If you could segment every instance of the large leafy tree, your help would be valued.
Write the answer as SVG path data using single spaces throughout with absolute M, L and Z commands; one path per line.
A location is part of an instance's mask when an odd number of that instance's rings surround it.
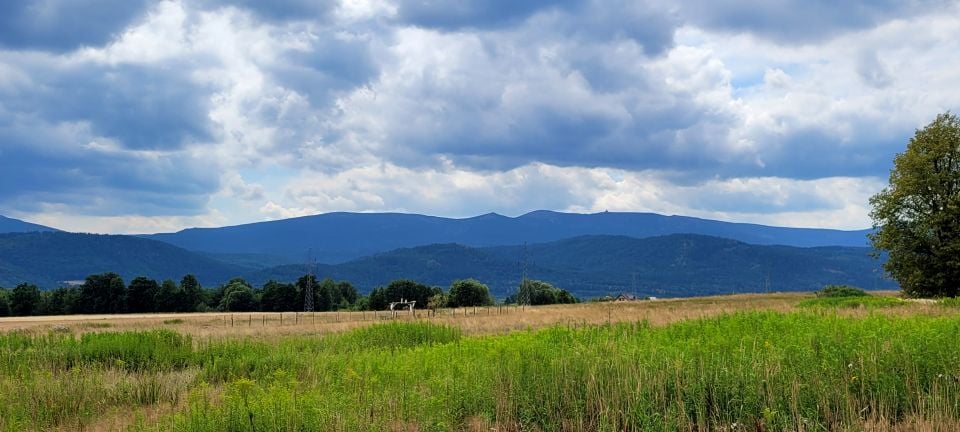
M 0 287 L 0 317 L 5 317 L 10 315 L 11 313 L 9 305 L 8 294 L 6 290 Z
M 390 302 L 395 302 L 403 300 L 416 302 L 415 307 L 419 309 L 428 307 L 429 300 L 433 295 L 442 293 L 441 289 L 428 286 L 424 284 L 408 279 L 401 279 L 392 281 L 385 287 L 379 287 L 374 289 L 371 293 L 369 299 L 369 309 L 382 310 L 387 309 Z
M 155 291 L 154 300 L 154 310 L 158 312 L 177 312 L 184 309 L 184 297 L 183 292 L 177 284 L 172 279 L 166 279 L 160 284 L 159 288 Z
M 117 273 L 109 273 L 97 274 L 88 276 L 80 289 L 79 308 L 81 313 L 118 313 L 123 312 L 125 304 L 125 295 L 126 287 L 121 277 Z
M 341 281 L 336 284 L 337 290 L 339 294 L 339 302 L 341 306 L 345 306 L 352 305 L 356 303 L 358 299 L 358 293 L 354 286 L 350 282 L 346 281 Z
M 155 310 L 155 297 L 160 288 L 158 284 L 155 280 L 144 277 L 137 277 L 130 282 L 127 288 L 126 295 L 126 303 L 127 311 L 133 313 L 138 313 L 151 312 Z
M 256 311 L 259 307 L 258 300 L 252 287 L 244 280 L 236 278 L 227 283 L 223 290 L 223 296 L 220 304 L 219 309 L 223 311 L 238 312 Z
M 45 313 L 52 315 L 63 315 L 75 313 L 79 311 L 79 307 L 81 294 L 79 289 L 75 287 L 61 287 L 49 292 L 46 298 L 46 309 Z
M 458 280 L 453 282 L 449 290 L 448 299 L 448 305 L 454 307 L 458 307 L 479 306 L 488 305 L 493 303 L 488 287 L 475 279 L 467 279 L 465 280 Z
M 282 283 L 271 280 L 264 285 L 261 300 L 261 310 L 273 312 L 298 311 L 302 309 L 304 302 L 303 297 L 300 292 L 294 284 Z
M 41 295 L 37 286 L 32 284 L 23 283 L 13 289 L 10 298 L 10 308 L 13 316 L 26 316 L 36 314 L 40 305 L 41 299 Z
M 578 302 L 572 294 L 565 290 L 557 288 L 546 282 L 535 280 L 525 279 L 521 284 L 516 294 L 508 297 L 504 302 L 509 303 L 525 304 L 534 305 L 565 304 Z
M 888 187 L 870 199 L 873 210 L 871 214 L 876 230 L 870 237 L 874 247 L 889 254 L 885 269 L 900 285 L 905 294 L 915 297 L 956 297 L 960 283 L 960 120 L 955 114 L 940 114 L 932 123 L 917 131 L 904 152 L 895 157 Z
M 333 310 L 334 300 L 335 283 L 329 278 L 320 283 L 315 293 L 314 300 L 315 311 L 328 311 Z
M 200 306 L 204 301 L 204 292 L 201 285 L 194 275 L 188 274 L 181 279 L 180 286 L 181 292 L 182 290 L 183 300 L 181 305 L 181 311 L 188 312 L 197 311 Z

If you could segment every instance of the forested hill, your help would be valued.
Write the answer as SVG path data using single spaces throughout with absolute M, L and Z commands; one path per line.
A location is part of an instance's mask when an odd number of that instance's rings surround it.
M 56 229 L 41 225 L 35 224 L 12 218 L 10 218 L 0 215 L 0 233 L 36 232 L 38 231 L 51 232 L 59 231 Z
M 815 290 L 827 284 L 848 284 L 869 288 L 896 288 L 895 283 L 882 279 L 881 262 L 870 257 L 868 248 L 844 247 L 799 248 L 786 246 L 752 245 L 737 241 L 709 236 L 680 234 L 640 239 L 622 236 L 585 236 L 554 242 L 532 245 L 477 248 L 454 244 L 442 244 L 400 249 L 335 265 L 318 266 L 318 276 L 351 281 L 363 292 L 397 278 L 410 278 L 432 285 L 447 286 L 455 279 L 473 277 L 487 283 L 498 298 L 510 294 L 518 286 L 525 262 L 528 277 L 543 280 L 568 290 L 581 298 L 636 291 L 640 295 L 666 296 L 685 296 L 745 292 Z M 303 264 L 271 268 L 248 275 L 249 281 L 259 284 L 269 279 L 293 280 L 305 271 Z
M 0 286 L 10 287 L 22 282 L 29 282 L 45 287 L 56 287 L 63 281 L 80 280 L 91 274 L 106 272 L 117 272 L 127 280 L 139 276 L 145 276 L 159 280 L 168 278 L 178 280 L 187 273 L 192 273 L 204 284 L 216 284 L 243 273 L 247 270 L 225 263 L 158 241 L 128 236 L 80 234 L 58 232 L 0 233 Z
M 778 244 L 804 247 L 821 246 L 867 246 L 866 231 L 845 231 L 821 229 L 788 228 L 725 222 L 679 216 L 669 216 L 647 213 L 615 213 L 577 214 L 546 211 L 536 211 L 517 217 L 508 217 L 492 213 L 467 219 L 455 219 L 412 214 L 378 213 L 334 213 L 220 228 L 189 229 L 175 233 L 150 235 L 145 237 L 164 241 L 191 250 L 218 253 L 274 255 L 291 262 L 303 262 L 309 254 L 322 263 L 338 263 L 395 249 L 442 243 L 456 243 L 475 247 L 550 242 L 583 235 L 620 235 L 640 238 L 681 233 L 690 233 L 728 238 L 754 244 Z
M 549 243 L 479 248 L 450 243 L 398 249 L 334 265 L 318 265 L 316 271 L 317 277 L 351 281 L 362 293 L 396 279 L 409 278 L 431 285 L 448 286 L 456 279 L 475 278 L 489 285 L 496 296 L 501 298 L 515 291 L 525 266 L 528 277 L 543 280 L 570 291 L 581 298 L 626 292 L 665 297 L 744 292 L 815 290 L 827 284 L 847 284 L 870 288 L 896 288 L 893 283 L 882 279 L 881 262 L 870 257 L 868 248 L 838 247 L 799 248 L 787 246 L 753 245 L 733 240 L 701 235 L 676 234 L 641 239 L 622 236 L 583 236 Z M 58 286 L 62 281 L 84 279 L 87 275 L 106 272 L 118 272 L 128 281 L 137 276 L 177 280 L 187 273 L 194 274 L 206 286 L 220 284 L 240 275 L 258 287 L 268 280 L 294 281 L 308 271 L 304 264 L 279 266 L 261 270 L 229 264 L 161 242 L 137 237 L 47 232 L 0 234 L 0 286 L 10 287 L 22 282 L 31 282 L 46 287 Z

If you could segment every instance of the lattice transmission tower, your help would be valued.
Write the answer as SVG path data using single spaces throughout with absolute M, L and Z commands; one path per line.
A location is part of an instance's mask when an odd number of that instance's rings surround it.
M 316 262 L 311 249 L 309 249 L 306 264 L 307 279 L 304 288 L 304 312 L 314 312 L 314 286 L 315 280 Z

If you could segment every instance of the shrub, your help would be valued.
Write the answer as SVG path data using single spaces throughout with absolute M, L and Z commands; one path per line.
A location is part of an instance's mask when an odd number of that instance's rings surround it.
M 938 302 L 940 305 L 948 307 L 960 307 L 960 297 L 947 297 L 945 298 L 941 298 Z
M 859 297 L 869 295 L 862 289 L 847 285 L 827 285 L 815 293 L 817 297 Z
M 457 280 L 453 282 L 450 288 L 447 300 L 448 305 L 452 307 L 459 307 L 482 306 L 489 305 L 493 303 L 489 293 L 489 288 L 484 284 L 474 279 L 467 279 L 465 280 Z
M 862 307 L 870 309 L 875 308 L 882 308 L 898 306 L 908 303 L 899 298 L 883 296 L 873 296 L 867 295 L 865 296 L 827 297 L 823 297 L 801 301 L 798 306 L 806 308 L 811 307 L 851 308 L 858 308 Z

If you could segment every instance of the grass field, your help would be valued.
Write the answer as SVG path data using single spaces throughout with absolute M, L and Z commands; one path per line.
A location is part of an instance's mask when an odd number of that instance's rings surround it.
M 282 326 L 277 315 L 204 314 L 0 319 L 0 430 L 286 431 L 369 430 L 425 431 L 440 430 L 512 431 L 593 430 L 766 430 L 960 430 L 960 315 L 957 306 L 872 298 L 859 305 L 819 303 L 806 294 L 767 294 L 656 301 L 503 309 L 458 310 L 433 316 L 285 315 Z

